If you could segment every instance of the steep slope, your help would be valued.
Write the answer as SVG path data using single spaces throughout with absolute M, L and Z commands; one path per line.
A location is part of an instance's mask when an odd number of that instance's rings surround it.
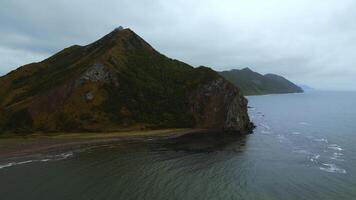
M 283 77 L 274 74 L 270 74 L 262 75 L 256 72 L 255 72 L 248 68 L 245 68 L 241 70 L 234 69 L 234 70 L 219 72 L 222 76 L 231 82 L 236 86 L 239 87 L 244 95 L 255 95 L 270 94 L 293 93 L 302 93 L 303 91 L 301 88 Z
M 0 78 L 1 89 L 0 94 L 0 132 L 94 131 L 107 131 L 125 129 L 176 127 L 191 127 L 225 129 L 230 129 L 245 132 L 251 127 L 247 112 L 247 100 L 241 96 L 240 91 L 214 71 L 205 67 L 194 68 L 182 62 L 168 58 L 158 52 L 131 30 L 118 28 L 94 43 L 84 46 L 76 45 L 65 49 L 44 61 L 23 66 Z

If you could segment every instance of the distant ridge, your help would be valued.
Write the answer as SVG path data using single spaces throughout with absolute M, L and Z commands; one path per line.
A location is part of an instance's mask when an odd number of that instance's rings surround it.
M 299 84 L 297 85 L 303 89 L 303 91 L 313 91 L 316 89 L 314 88 L 313 88 L 307 85 L 301 84 Z
M 245 68 L 240 70 L 238 69 L 234 69 L 229 71 L 225 71 L 219 72 L 223 77 L 231 82 L 236 86 L 239 87 L 244 95 L 255 95 L 272 94 L 295 93 L 302 93 L 303 89 L 285 78 L 281 76 L 273 74 L 269 74 L 263 75 L 253 71 L 249 68 Z

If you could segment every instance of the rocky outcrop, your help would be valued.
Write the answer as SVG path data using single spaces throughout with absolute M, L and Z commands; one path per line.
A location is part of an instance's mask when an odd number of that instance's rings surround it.
M 101 63 L 95 63 L 84 72 L 76 82 L 76 86 L 78 86 L 83 84 L 86 82 L 100 82 L 114 85 L 114 86 L 118 87 L 119 85 L 118 79 L 114 71 L 109 69 L 110 68 L 106 67 Z
M 244 132 L 248 131 L 251 127 L 251 124 L 247 112 L 247 99 L 242 96 L 239 92 L 237 88 L 225 80 L 221 78 L 217 79 L 199 86 L 196 90 L 194 90 L 190 97 L 191 106 L 191 110 L 197 123 L 197 126 L 203 128 L 217 129 L 230 130 L 234 130 Z

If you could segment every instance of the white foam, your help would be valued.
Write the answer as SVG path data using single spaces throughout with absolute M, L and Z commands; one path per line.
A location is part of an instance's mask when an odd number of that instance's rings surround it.
M 345 160 L 339 157 L 343 156 L 343 154 L 342 153 L 334 152 L 332 156 L 329 158 L 331 159 L 339 161 L 343 161 Z
M 270 128 L 267 124 L 261 123 L 260 122 L 260 126 L 268 130 L 270 130 Z
M 309 151 L 305 150 L 296 150 L 292 152 L 295 152 L 293 153 L 306 154 L 311 154 Z
M 52 156 L 48 158 L 40 159 L 31 160 L 16 162 L 12 162 L 0 165 L 0 169 L 1 169 L 18 165 L 26 164 L 34 162 L 41 162 L 56 161 L 66 159 L 74 155 L 72 154 L 74 153 L 70 152 L 68 153 L 64 153 Z
M 328 142 L 328 140 L 324 138 L 320 138 L 322 139 L 314 139 L 314 141 L 319 142 L 329 143 Z
M 322 164 L 323 166 L 318 168 L 323 171 L 325 171 L 331 173 L 338 173 L 345 174 L 347 173 L 346 170 L 341 168 L 334 164 L 329 164 L 325 163 L 327 164 Z
M 264 134 L 271 134 L 271 132 L 270 131 L 262 130 L 261 129 L 261 133 Z
M 305 122 L 299 122 L 300 125 L 311 125 L 309 123 Z
M 318 154 L 314 154 L 310 159 L 311 162 L 317 162 L 317 161 L 320 157 L 320 155 Z
M 339 145 L 335 144 L 331 144 L 327 146 L 329 147 L 327 148 L 332 149 L 338 151 L 342 151 L 343 150 Z
M 287 138 L 283 135 L 280 134 L 276 137 L 280 140 L 285 140 Z
M 293 132 L 290 134 L 296 135 L 300 135 L 302 133 L 300 132 Z

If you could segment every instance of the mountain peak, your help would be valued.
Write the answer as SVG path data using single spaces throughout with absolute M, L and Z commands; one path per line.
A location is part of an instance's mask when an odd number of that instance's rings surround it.
M 119 36 L 128 35 L 134 34 L 136 35 L 133 31 L 128 28 L 124 28 L 121 26 L 120 26 L 116 28 L 112 31 L 103 37 L 103 38 L 101 39 L 106 38 L 110 37 L 111 38 Z
M 116 31 L 120 31 L 125 29 L 121 26 L 118 27 L 114 29 Z
M 135 34 L 130 28 L 125 28 L 121 26 L 120 26 L 116 28 L 107 35 L 113 35 L 126 33 L 130 33 Z
M 242 71 L 245 71 L 252 72 L 252 70 L 250 68 L 246 67 L 247 68 L 243 68 Z
M 95 51 L 99 50 L 97 51 L 103 52 L 103 50 L 116 51 L 114 52 L 118 55 L 125 52 L 140 51 L 152 52 L 156 52 L 146 41 L 129 28 L 124 28 L 120 26 L 98 40 L 88 45 L 87 48 L 89 48 Z

